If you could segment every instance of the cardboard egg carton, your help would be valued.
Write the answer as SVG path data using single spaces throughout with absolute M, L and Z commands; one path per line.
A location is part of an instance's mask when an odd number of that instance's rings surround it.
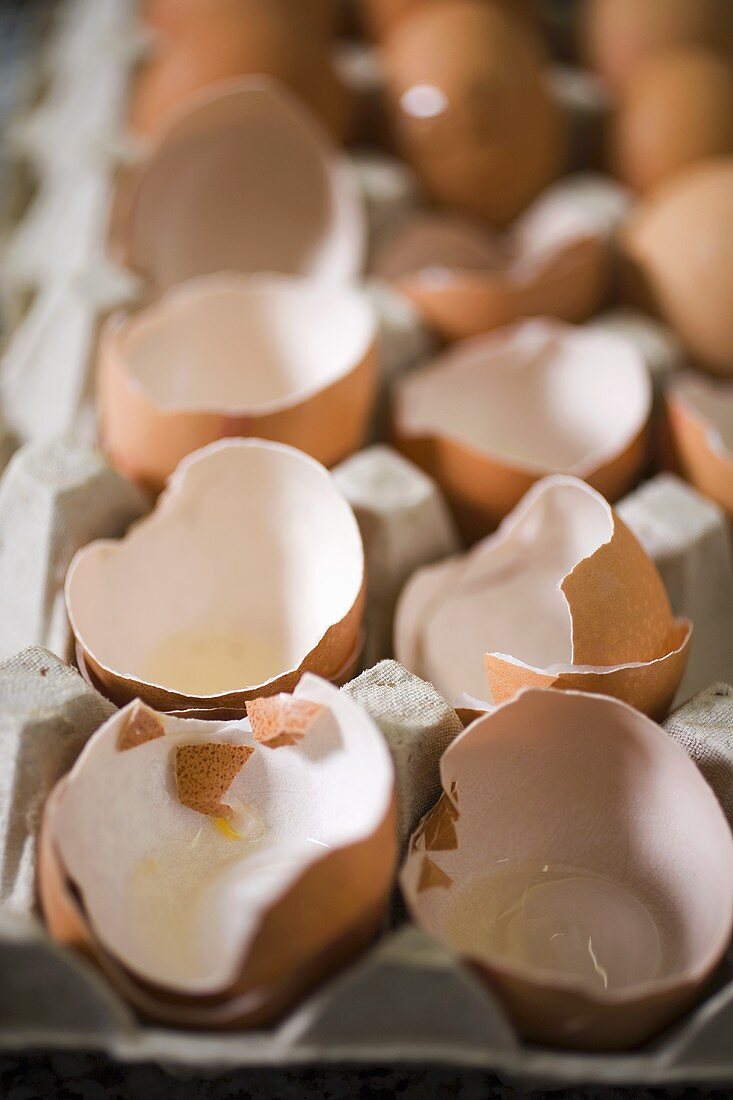
M 282 1023 L 268 1030 L 216 1035 L 144 1027 L 91 966 L 49 940 L 34 906 L 35 842 L 43 799 L 112 708 L 68 664 L 70 645 L 63 601 L 64 574 L 74 552 L 93 538 L 120 535 L 149 504 L 95 452 L 91 373 L 99 322 L 110 307 L 135 298 L 135 280 L 107 260 L 107 227 L 115 171 L 131 152 L 123 128 L 131 74 L 146 45 L 136 30 L 134 0 L 67 0 L 40 60 L 46 91 L 13 129 L 13 146 L 38 183 L 23 218 L 10 233 L 2 290 L 5 348 L 0 369 L 0 401 L 8 428 L 0 432 L 0 456 L 22 443 L 0 483 L 0 530 L 13 532 L 0 546 L 0 1005 L 0 1049 L 101 1050 L 120 1060 L 156 1062 L 191 1075 L 246 1066 L 393 1062 L 482 1068 L 538 1084 L 721 1082 L 733 1080 L 733 972 L 726 962 L 706 997 L 681 1024 L 642 1051 L 613 1055 L 590 1055 L 525 1047 L 488 989 L 448 952 L 404 920 L 397 891 L 389 925 L 371 950 L 304 1000 Z M 395 757 L 402 840 L 439 793 L 439 755 L 462 726 L 454 710 L 433 688 L 390 660 L 391 624 L 399 587 L 413 569 L 459 550 L 456 532 L 436 484 L 389 448 L 378 444 L 350 458 L 335 473 L 354 508 L 364 537 L 370 582 L 364 672 L 344 688 L 379 724 Z M 668 728 L 698 762 L 729 810 L 733 752 L 733 688 L 713 680 L 733 681 L 733 669 L 720 664 L 719 653 L 733 653 L 733 589 L 728 528 L 720 512 L 687 486 L 667 477 L 651 480 L 621 505 L 622 514 L 659 566 L 676 612 L 696 618 L 703 636 L 680 692 L 685 705 L 669 719 Z M 370 288 L 382 321 L 384 376 L 393 379 L 429 353 L 430 339 L 410 306 L 383 284 Z M 411 180 L 394 162 L 366 156 L 358 163 L 373 232 L 381 229 L 415 202 Z M 375 421 L 374 439 L 386 437 L 384 398 Z

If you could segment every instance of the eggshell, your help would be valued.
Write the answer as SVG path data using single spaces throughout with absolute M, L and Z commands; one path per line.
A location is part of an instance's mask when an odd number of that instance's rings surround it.
M 385 46 L 387 89 L 396 139 L 429 197 L 500 226 L 508 223 L 560 172 L 564 153 L 564 119 L 544 86 L 535 48 L 528 36 L 496 7 L 476 0 L 440 0 L 417 10 L 398 25 Z
M 166 293 L 156 304 L 134 315 L 113 315 L 102 331 L 98 364 L 98 397 L 102 442 L 113 463 L 132 479 L 158 492 L 183 457 L 207 444 L 228 436 L 251 435 L 294 445 L 330 467 L 359 448 L 366 435 L 376 395 L 377 379 L 377 317 L 368 299 L 359 289 L 281 276 L 218 276 L 201 276 Z
M 384 40 L 404 17 L 434 4 L 437 0 L 362 0 L 363 16 L 368 30 L 376 38 Z M 532 0 L 484 0 L 499 8 L 505 16 L 509 16 L 521 23 L 523 29 L 528 33 L 537 34 L 537 19 Z
M 581 48 L 589 64 L 617 88 L 622 87 L 645 59 L 658 52 L 677 45 L 699 45 L 729 54 L 733 53 L 733 24 L 728 0 L 588 0 L 583 9 L 581 23 Z
M 400 663 L 433 683 L 447 698 L 469 706 L 481 701 L 502 703 L 526 685 L 596 691 L 618 697 L 656 718 L 665 717 L 684 671 L 692 631 L 688 620 L 674 618 L 664 586 L 652 561 L 603 498 L 588 485 L 574 478 L 554 476 L 535 484 L 495 534 L 478 544 L 466 555 L 416 571 L 401 594 L 395 622 L 395 653 Z M 491 694 L 487 700 L 486 675 Z
M 516 698 L 470 725 L 447 749 L 440 764 L 444 795 L 414 833 L 400 880 L 411 915 L 421 928 L 461 955 L 499 998 L 527 1040 L 583 1048 L 627 1049 L 647 1040 L 690 1007 L 727 947 L 733 923 L 733 839 L 719 804 L 695 765 L 662 729 L 629 706 L 602 695 L 525 689 Z M 659 932 L 663 954 L 656 974 L 633 979 L 642 972 L 632 960 L 644 952 L 640 929 L 630 920 L 623 948 L 629 980 L 604 987 L 594 976 L 532 963 L 480 945 L 481 928 L 456 936 L 454 918 L 466 908 L 466 891 L 472 884 L 529 865 L 571 869 L 626 891 L 647 909 Z M 603 914 L 585 920 L 595 936 L 603 926 Z M 578 926 L 584 928 L 582 908 L 578 907 Z M 562 909 L 556 925 L 564 927 Z
M 666 393 L 667 417 L 674 460 L 679 472 L 701 492 L 722 506 L 729 514 L 733 516 L 733 385 L 719 382 L 715 383 L 702 377 L 688 374 L 675 381 Z
M 197 275 L 226 271 L 238 272 L 271 271 L 344 281 L 356 275 L 362 267 L 366 234 L 365 217 L 355 175 L 346 160 L 336 150 L 315 118 L 280 83 L 264 78 L 226 82 L 209 91 L 190 97 L 158 133 L 155 142 L 124 188 L 112 244 L 123 263 L 146 277 L 152 296 Z
M 638 191 L 647 192 L 680 169 L 705 157 L 733 153 L 733 68 L 730 60 L 700 48 L 687 46 L 657 53 L 640 65 L 628 82 L 612 128 L 611 153 L 617 174 Z
M 364 554 L 354 515 L 324 467 L 294 448 L 259 440 L 229 440 L 196 451 L 181 463 L 152 513 L 119 541 L 95 541 L 75 556 L 66 578 L 66 605 L 88 678 L 118 704 L 137 697 L 159 710 L 244 714 L 246 699 L 292 689 L 307 669 L 335 679 L 350 668 L 360 644 L 364 597 Z M 238 671 L 226 664 L 224 673 L 202 672 L 201 687 L 188 688 L 193 658 L 181 657 L 185 673 L 162 666 L 156 654 L 185 643 L 184 653 L 196 643 L 200 661 L 221 661 L 233 645 Z M 249 680 L 246 669 L 266 669 L 254 683 Z
M 255 745 L 247 722 L 221 724 L 163 717 L 164 735 L 122 752 L 116 742 L 136 703 L 112 717 L 91 739 L 71 772 L 56 787 L 47 804 L 42 825 L 40 887 L 42 905 L 51 934 L 61 942 L 84 950 L 143 1015 L 165 1023 L 205 1027 L 258 1026 L 272 1021 L 301 994 L 370 940 L 379 923 L 389 894 L 396 857 L 393 765 L 382 735 L 366 713 L 324 681 L 306 675 L 294 697 L 322 710 L 299 743 L 272 749 Z M 182 752 L 204 764 L 191 774 L 191 790 L 206 788 L 211 753 L 245 754 L 249 757 L 225 788 L 224 799 L 243 844 L 206 815 L 180 803 L 174 779 L 177 759 Z
M 146 25 L 170 37 L 188 36 L 198 34 L 203 23 L 247 18 L 247 5 L 242 5 L 241 0 L 149 0 L 143 5 L 142 15 Z M 285 0 L 283 7 L 291 18 L 303 19 L 313 28 L 324 34 L 332 33 L 337 23 L 339 0 Z
M 306 18 L 301 6 L 289 0 L 238 0 L 227 5 L 219 3 L 209 17 L 182 14 L 175 34 L 163 37 L 138 76 L 132 97 L 130 125 L 137 134 L 152 134 L 166 116 L 192 94 L 203 90 L 225 79 L 263 74 L 277 78 L 292 89 L 321 119 L 335 137 L 342 139 L 348 130 L 350 109 L 348 92 L 337 76 L 322 32 Z
M 613 501 L 632 488 L 645 463 L 652 398 L 650 379 L 639 349 L 622 337 L 542 319 L 525 322 L 473 340 L 460 342 L 429 364 L 406 375 L 395 391 L 394 432 L 399 448 L 440 483 L 466 536 L 475 538 L 491 530 L 513 508 L 533 483 L 550 472 L 580 476 Z
M 373 274 L 389 280 L 414 303 L 437 336 L 446 341 L 477 335 L 533 315 L 553 316 L 568 321 L 583 321 L 600 306 L 608 289 L 613 266 L 611 239 L 620 217 L 626 213 L 627 197 L 621 189 L 599 176 L 572 176 L 545 191 L 505 235 L 492 234 L 483 224 L 446 213 L 419 213 L 401 224 L 377 249 L 372 264 Z
M 677 332 L 699 364 L 720 375 L 733 374 L 733 176 L 733 156 L 699 162 L 677 173 L 644 201 L 625 229 L 623 241 L 631 269 L 630 285 L 640 304 L 652 306 Z

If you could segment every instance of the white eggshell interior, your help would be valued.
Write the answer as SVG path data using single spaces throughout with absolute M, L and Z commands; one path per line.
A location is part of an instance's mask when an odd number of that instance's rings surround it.
M 85 651 L 111 671 L 147 682 L 145 669 L 150 654 L 168 639 L 188 630 L 245 635 L 277 656 L 278 666 L 268 680 L 297 667 L 330 628 L 351 610 L 363 584 L 363 547 L 355 517 L 330 475 L 320 464 L 291 447 L 257 440 L 226 440 L 194 453 L 180 465 L 154 512 L 119 541 L 98 541 L 77 554 L 67 575 L 66 600 L 73 628 Z M 219 690 L 243 690 L 249 683 L 233 682 Z
M 605 239 L 611 238 L 624 221 L 631 207 L 631 195 L 628 190 L 609 177 L 594 173 L 578 173 L 566 177 L 545 190 L 530 206 L 514 225 L 512 231 L 518 261 L 528 262 L 580 239 L 590 237 Z
M 275 81 L 259 78 L 229 82 L 221 89 L 192 97 L 182 112 L 176 113 L 141 171 L 129 221 L 128 261 L 147 276 L 158 292 L 200 274 L 229 270 L 239 272 L 272 271 L 344 280 L 353 277 L 361 268 L 365 238 L 364 213 L 355 177 L 317 121 L 289 92 Z
M 234 824 L 257 822 L 248 840 L 224 837 L 210 818 L 182 805 L 177 797 L 174 766 L 176 746 L 212 741 L 254 745 L 247 720 L 226 724 L 164 717 L 165 735 L 128 751 L 117 751 L 117 738 L 132 704 L 109 720 L 87 745 L 68 778 L 54 816 L 54 840 L 65 870 L 80 892 L 93 931 L 103 946 L 140 978 L 187 994 L 213 992 L 232 984 L 266 913 L 308 868 L 336 848 L 344 848 L 372 835 L 388 811 L 393 785 L 392 761 L 380 732 L 363 710 L 319 678 L 306 674 L 294 694 L 327 707 L 299 744 L 271 749 L 258 746 L 235 779 L 224 801 L 235 807 Z M 326 913 L 329 899 L 321 899 Z
M 376 333 L 375 314 L 367 298 L 356 289 L 311 280 L 274 276 L 203 276 L 167 293 L 160 303 L 122 322 L 114 335 L 117 353 L 122 357 L 128 377 L 162 410 L 255 410 L 260 413 L 299 403 L 345 376 L 359 364 L 368 351 Z
M 397 418 L 401 430 L 409 434 L 449 437 L 504 464 L 535 473 L 563 473 L 583 476 L 622 453 L 647 423 L 651 407 L 651 383 L 639 349 L 621 336 L 544 320 L 530 320 L 488 336 L 460 343 L 427 367 L 410 373 L 399 388 Z

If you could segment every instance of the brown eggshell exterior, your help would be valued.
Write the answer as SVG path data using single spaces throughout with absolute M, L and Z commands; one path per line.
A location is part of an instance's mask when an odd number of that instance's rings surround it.
M 676 171 L 705 157 L 733 153 L 733 66 L 730 60 L 700 48 L 684 47 L 656 54 L 640 65 L 628 83 L 613 123 L 610 154 L 617 175 L 634 189 L 647 193 Z
M 504 272 L 451 271 L 449 275 L 442 273 L 439 281 L 423 278 L 418 274 L 401 277 L 394 282 L 395 287 L 413 303 L 436 336 L 445 343 L 482 334 L 530 316 L 547 316 L 570 322 L 582 322 L 598 310 L 606 297 L 612 268 L 611 250 L 606 241 L 588 237 L 574 242 L 558 251 L 532 278 L 519 280 Z
M 464 538 L 472 542 L 492 532 L 506 515 L 511 511 L 531 486 L 551 471 L 529 471 L 507 465 L 449 437 L 418 437 L 402 432 L 397 422 L 393 428 L 395 444 L 399 450 L 433 477 L 444 491 Z M 638 479 L 647 459 L 649 446 L 649 426 L 648 422 L 623 452 L 582 478 L 612 503 L 631 489 Z
M 377 390 L 377 352 L 375 341 L 351 371 L 325 388 L 297 404 L 273 412 L 245 415 L 223 412 L 167 411 L 156 406 L 139 387 L 131 382 L 112 327 L 108 324 L 100 342 L 97 395 L 101 440 L 111 461 L 124 475 L 154 493 L 159 493 L 181 460 L 199 448 L 224 438 L 249 436 L 289 444 L 305 452 L 327 466 L 332 466 L 357 450 L 364 443 Z
M 542 673 L 513 663 L 496 654 L 486 654 L 484 660 L 493 698 L 497 704 L 512 698 L 523 687 L 550 687 L 559 689 L 589 692 L 611 696 L 629 704 L 657 721 L 662 721 L 668 714 L 685 669 L 691 640 L 692 628 L 688 620 L 679 619 L 674 622 L 669 638 L 670 651 L 659 660 L 616 668 L 599 668 L 591 672 L 564 672 L 560 674 Z
M 361 0 L 364 21 L 367 29 L 376 39 L 385 39 L 394 29 L 403 18 L 437 1 L 435 0 Z M 483 0 L 501 8 L 502 12 L 518 20 L 527 33 L 537 34 L 537 17 L 533 0 Z
M 674 328 L 698 364 L 719 375 L 733 375 L 733 230 L 733 156 L 705 161 L 686 168 L 666 182 L 643 203 L 623 234 L 623 245 L 630 267 L 628 280 L 631 293 L 642 306 L 653 309 Z
M 396 142 L 416 172 L 429 198 L 498 225 L 508 225 L 562 169 L 566 141 L 564 117 L 543 86 L 537 53 L 526 33 L 494 5 L 476 0 L 437 0 L 402 20 L 390 36 L 385 49 L 388 100 L 391 108 Z M 399 102 L 407 90 L 423 83 L 441 91 L 448 107 L 433 117 L 416 118 L 403 112 Z
M 47 800 L 40 831 L 38 885 L 42 910 L 51 935 L 61 944 L 76 949 L 96 964 L 121 994 L 148 1020 L 182 1027 L 220 1029 L 268 1026 L 276 1021 L 309 990 L 364 949 L 379 930 L 392 883 L 397 858 L 395 797 L 374 835 L 347 848 L 334 851 L 307 870 L 266 917 L 236 983 L 213 995 L 187 998 L 136 979 L 100 946 L 87 922 L 80 902 L 65 874 L 53 841 L 53 813 L 60 790 L 60 784 Z M 330 900 L 325 914 L 322 904 L 323 897 Z M 293 924 L 297 919 L 297 935 L 293 935 Z M 355 865 L 359 866 L 358 878 L 354 874 Z
M 673 463 L 677 471 L 703 494 L 724 508 L 729 515 L 733 516 L 733 456 L 726 450 L 713 450 L 708 435 L 708 426 L 697 418 L 684 400 L 670 393 L 666 400 L 667 439 L 671 447 Z
M 246 9 L 242 7 L 240 0 L 148 0 L 142 4 L 141 15 L 146 25 L 170 38 L 190 37 L 199 33 L 203 24 L 211 22 L 219 23 L 241 18 Z M 312 27 L 324 35 L 332 33 L 337 23 L 338 11 L 338 0 L 286 0 L 288 13 L 295 19 L 304 18 Z

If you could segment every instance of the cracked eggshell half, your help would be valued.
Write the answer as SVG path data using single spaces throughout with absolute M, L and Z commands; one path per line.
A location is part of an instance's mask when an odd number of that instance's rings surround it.
M 650 1038 L 691 1006 L 728 945 L 733 924 L 733 839 L 715 796 L 690 758 L 661 728 L 628 705 L 602 695 L 530 689 L 471 724 L 448 748 L 441 759 L 442 798 L 414 832 L 400 880 L 411 915 L 420 927 L 466 959 L 495 992 L 527 1040 L 570 1047 L 619 1049 L 633 1047 Z
M 652 392 L 648 371 L 637 347 L 619 335 L 543 320 L 531 320 L 454 346 L 431 363 L 408 374 L 396 387 L 393 429 L 399 448 L 440 483 L 466 536 L 474 539 L 493 529 L 537 479 L 553 472 L 582 477 L 613 501 L 629 490 L 641 473 L 647 454 Z
M 433 684 L 450 701 L 485 700 L 484 706 L 504 702 L 525 686 L 554 687 L 604 693 L 621 699 L 657 719 L 665 718 L 685 668 L 692 630 L 688 619 L 674 619 L 667 594 L 654 563 L 600 494 L 576 478 L 553 476 L 536 484 L 496 532 L 465 554 L 417 571 L 404 588 L 397 607 L 395 626 L 395 655 L 404 666 Z
M 690 373 L 673 382 L 666 394 L 667 423 L 674 462 L 680 473 L 702 493 L 722 506 L 729 514 L 733 516 L 733 384 L 725 381 L 715 381 Z
M 146 156 L 120 184 L 111 245 L 123 262 L 145 278 L 152 296 L 198 275 L 227 271 L 242 273 L 265 271 L 347 282 L 362 269 L 366 237 L 365 214 L 354 171 L 309 110 L 278 82 L 261 77 L 224 82 L 188 98 L 160 127 Z
M 393 764 L 383 737 L 366 712 L 326 682 L 310 674 L 302 679 L 289 706 L 294 714 L 300 706 L 317 712 L 299 739 L 271 746 L 254 740 L 248 722 L 202 722 L 159 715 L 135 701 L 107 721 L 89 742 L 71 771 L 54 789 L 45 808 L 40 841 L 40 892 L 44 915 L 53 937 L 90 955 L 121 993 L 146 1017 L 168 1024 L 203 1027 L 264 1025 L 278 1016 L 306 990 L 366 945 L 379 927 L 392 884 L 396 855 Z
M 627 211 L 628 197 L 624 190 L 601 176 L 572 176 L 547 189 L 504 235 L 493 234 L 483 225 L 451 214 L 427 213 L 413 215 L 380 244 L 373 260 L 372 273 L 389 281 L 418 308 L 426 322 L 441 339 L 448 341 L 478 335 L 531 316 L 548 316 L 571 322 L 585 321 L 603 302 L 610 284 L 613 267 L 612 235 Z
M 77 553 L 66 578 L 66 606 L 87 677 L 118 705 L 137 697 L 161 711 L 244 712 L 246 699 L 291 690 L 306 670 L 336 680 L 349 673 L 359 652 L 364 604 L 364 553 L 356 518 L 328 472 L 316 461 L 289 446 L 265 441 L 226 439 L 194 453 L 180 464 L 152 513 L 119 541 L 99 540 Z
M 377 390 L 377 319 L 368 297 L 355 287 L 275 275 L 250 276 L 218 275 L 201 277 L 167 292 L 158 302 L 134 315 L 113 314 L 104 327 L 100 343 L 97 390 L 103 445 L 114 464 L 130 478 L 157 492 L 185 455 L 226 436 L 251 436 L 291 444 L 330 467 L 359 448 L 367 432 Z

